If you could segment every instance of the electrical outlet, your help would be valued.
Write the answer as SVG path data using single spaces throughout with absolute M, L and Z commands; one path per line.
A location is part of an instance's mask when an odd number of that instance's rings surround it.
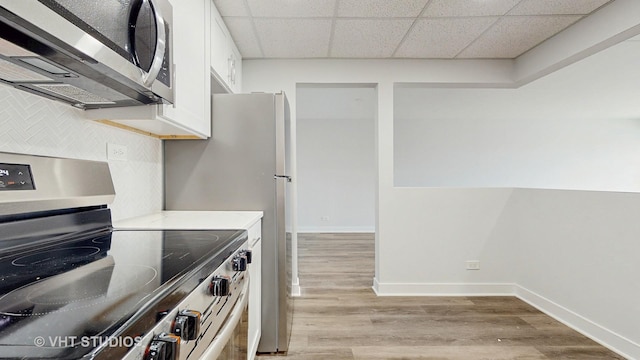
M 480 270 L 480 261 L 478 260 L 468 260 L 470 261 L 466 261 L 466 269 L 469 270 Z
M 329 221 L 329 217 L 327 216 L 321 216 L 320 219 L 320 221 L 324 222 L 328 222 Z
M 110 143 L 107 143 L 107 159 L 109 160 L 126 161 L 128 157 L 128 151 L 127 146 Z

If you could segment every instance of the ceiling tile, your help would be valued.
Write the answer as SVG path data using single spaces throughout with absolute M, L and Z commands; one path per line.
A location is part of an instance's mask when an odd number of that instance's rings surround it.
M 333 41 L 330 56 L 340 58 L 391 57 L 394 51 L 414 21 L 410 19 L 337 19 L 335 24 Z
M 441 18 L 419 19 L 410 31 L 398 50 L 394 57 L 409 58 L 452 58 L 456 55 L 500 18 L 496 17 L 471 17 L 469 18 Z
M 524 0 L 510 12 L 509 15 L 540 15 L 563 14 L 588 14 L 599 8 L 601 6 L 609 2 L 611 0 Z
M 338 17 L 416 17 L 420 14 L 428 0 L 397 0 L 393 1 L 385 0 L 340 0 L 338 4 Z
M 229 16 L 249 16 L 248 10 L 245 5 L 245 1 L 231 0 L 214 0 L 214 4 L 217 9 L 220 13 L 222 17 Z
M 255 19 L 255 24 L 258 32 L 258 36 L 263 48 L 264 53 L 266 58 L 308 58 L 327 57 L 329 48 L 329 43 L 332 20 L 328 19 Z
M 580 19 L 580 15 L 559 15 L 557 16 L 510 16 L 504 17 L 500 20 L 477 40 L 462 52 L 458 57 L 461 58 L 515 58 L 536 45 L 552 36 Z
M 231 35 L 243 58 L 258 58 L 262 57 L 262 52 L 254 31 L 253 28 L 251 18 L 233 17 L 227 17 L 223 19 L 228 28 Z
M 432 0 L 422 16 L 435 17 L 446 17 L 469 16 L 490 16 L 503 15 L 513 8 L 521 0 L 494 0 L 490 1 L 482 0 Z
M 284 17 L 333 17 L 336 4 L 336 0 L 252 0 L 247 0 L 253 17 L 275 17 L 279 18 Z

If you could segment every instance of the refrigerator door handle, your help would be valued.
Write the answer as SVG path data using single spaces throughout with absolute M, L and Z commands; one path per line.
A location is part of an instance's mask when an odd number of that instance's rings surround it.
M 281 175 L 274 175 L 274 177 L 275 179 L 282 178 L 287 180 L 287 182 L 292 182 L 292 180 L 291 176 Z

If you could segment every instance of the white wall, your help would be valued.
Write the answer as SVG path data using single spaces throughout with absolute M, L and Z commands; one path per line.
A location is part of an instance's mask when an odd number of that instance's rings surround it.
M 394 181 L 396 186 L 520 187 L 623 191 L 640 192 L 640 108 L 637 104 L 640 97 L 640 72 L 635 68 L 640 62 L 640 41 L 627 41 L 566 69 L 518 89 L 435 89 L 397 86 L 394 102 Z
M 637 257 L 640 234 L 637 217 L 640 212 L 640 121 L 640 72 L 636 70 L 640 57 L 640 41 L 624 43 L 519 89 L 419 89 L 415 87 L 397 89 L 394 106 L 394 180 L 396 186 L 408 186 L 405 192 L 395 188 L 395 211 L 410 207 L 409 214 L 394 224 L 399 239 L 420 232 L 423 242 L 405 243 L 424 256 L 427 264 L 413 267 L 410 271 L 385 271 L 385 265 L 403 258 L 387 241 L 381 240 L 382 261 L 377 287 L 382 294 L 416 294 L 513 293 L 632 359 L 640 357 L 640 330 L 635 319 L 640 319 L 640 306 L 636 304 L 640 289 L 635 278 L 640 269 Z M 476 273 L 462 270 L 463 261 L 474 256 L 481 260 L 481 270 Z M 436 186 L 483 187 L 487 189 L 412 188 L 416 186 Z M 515 189 L 508 197 L 495 187 L 539 188 Z M 445 260 L 432 257 L 430 251 L 443 251 Z M 541 189 L 599 190 L 598 192 L 546 190 Z
M 459 187 L 517 187 L 625 191 L 640 191 L 640 107 L 636 116 L 616 118 L 590 113 L 578 118 L 562 105 L 550 105 L 533 96 L 528 88 L 515 90 L 397 89 L 394 126 L 394 182 L 396 186 Z M 554 109 L 553 114 L 539 114 L 538 108 Z M 555 87 L 561 91 L 563 86 L 575 86 L 576 83 L 565 83 Z M 586 99 L 584 104 L 575 105 L 584 108 L 593 105 Z M 518 106 L 508 108 L 502 105 L 520 102 Z M 630 103 L 621 108 L 633 109 Z
M 399 82 L 425 83 L 441 85 L 448 78 L 450 87 L 502 85 L 504 73 L 493 73 L 495 62 L 457 62 L 345 61 L 263 61 L 243 61 L 244 80 L 243 87 L 246 91 L 284 91 L 294 95 L 297 84 L 321 83 L 377 83 L 378 102 L 376 124 L 376 258 L 375 280 L 376 290 L 385 294 L 409 293 L 414 294 L 473 294 L 492 293 L 513 294 L 518 280 L 517 263 L 512 260 L 518 252 L 518 218 L 522 216 L 510 199 L 511 189 L 490 188 L 476 189 L 394 187 L 394 85 Z M 537 81 L 545 80 L 536 93 L 545 101 L 536 103 L 550 115 L 565 97 L 582 105 L 573 108 L 583 119 L 585 114 L 605 115 L 612 121 L 633 121 L 638 117 L 637 90 L 640 85 L 630 74 L 637 73 L 636 55 L 627 53 L 630 49 L 625 43 L 624 48 L 613 48 Z M 640 358 L 639 341 L 629 329 L 637 321 L 627 317 L 599 323 L 601 332 L 613 336 L 602 340 L 612 345 L 623 343 L 630 358 Z M 608 273 L 605 281 L 620 288 L 628 298 L 640 298 L 638 289 L 630 286 L 627 278 L 617 278 Z M 608 178 L 603 187 L 612 187 L 621 181 L 627 184 L 637 180 L 622 177 L 632 175 L 622 172 Z M 581 310 L 586 319 L 609 311 L 591 303 Z M 480 260 L 482 269 L 478 272 L 464 271 L 464 260 Z M 539 271 L 530 273 L 538 281 L 564 275 Z M 563 314 L 572 313 L 572 303 L 564 304 L 562 298 L 545 299 L 569 309 Z M 613 219 L 605 216 L 595 227 L 606 230 Z M 566 266 L 579 267 L 582 260 L 566 256 Z M 580 297 L 585 284 L 575 284 L 573 296 Z M 572 180 L 580 184 L 580 174 L 574 174 Z M 639 234 L 631 230 L 626 236 L 637 238 Z M 546 302 L 538 298 L 537 306 L 546 307 Z M 612 248 L 610 256 L 615 257 L 620 249 Z M 296 98 L 290 95 L 294 115 Z M 572 323 L 569 318 L 568 323 L 580 328 L 581 323 Z M 630 132 L 631 128 L 624 126 L 624 133 Z M 593 98 L 602 99 L 594 104 Z M 629 163 L 620 166 L 636 166 Z M 584 247 L 578 241 L 575 246 Z M 586 218 L 580 221 L 593 221 Z
M 375 89 L 371 87 L 360 88 L 350 87 L 297 87 L 297 145 L 298 213 L 298 232 L 373 232 L 375 228 L 374 221 L 375 195 L 375 165 L 374 130 L 376 105 L 375 100 Z
M 518 286 L 517 292 L 520 297 L 535 304 L 585 333 L 611 346 L 632 359 L 640 359 L 640 301 L 640 283 L 638 279 L 640 264 L 638 260 L 640 232 L 640 194 L 605 192 L 536 190 L 531 189 L 517 189 L 510 200 L 510 205 L 517 216 L 517 231 L 512 235 L 517 244 L 515 275 Z
M 0 85 L 0 151 L 93 160 L 106 161 L 106 143 L 113 143 L 127 146 L 129 161 L 110 161 L 109 165 L 113 178 L 116 194 L 115 202 L 111 206 L 113 219 L 119 219 L 141 215 L 161 210 L 163 193 L 162 178 L 162 149 L 160 140 L 118 129 L 83 119 L 81 111 L 66 105 Z
M 380 250 L 383 263 L 397 263 L 392 272 L 382 268 L 376 280 L 376 291 L 382 295 L 515 295 L 630 359 L 640 359 L 640 328 L 636 325 L 640 316 L 640 284 L 637 280 L 640 264 L 638 260 L 640 228 L 637 218 L 640 213 L 640 194 L 602 191 L 547 190 L 543 189 L 397 188 L 395 196 L 398 201 L 391 210 L 404 215 L 398 217 L 398 233 L 392 241 L 381 241 Z M 480 260 L 480 271 L 464 270 L 466 260 Z M 410 246 L 410 251 L 395 251 L 398 246 Z M 405 237 L 411 237 L 412 241 L 400 241 Z M 410 203 L 411 211 L 404 210 Z
M 243 60 L 243 92 L 275 92 L 284 91 L 288 96 L 292 116 L 291 123 L 291 130 L 294 136 L 297 132 L 296 114 L 297 110 L 296 88 L 300 84 L 359 84 L 374 85 L 378 94 L 375 127 L 375 199 L 376 251 L 375 270 L 377 279 L 381 276 L 381 268 L 386 274 L 395 272 L 395 263 L 385 262 L 386 254 L 398 252 L 404 244 L 412 245 L 413 241 L 412 235 L 400 238 L 394 248 L 391 239 L 397 239 L 398 230 L 411 232 L 412 228 L 400 229 L 395 225 L 399 215 L 393 212 L 390 206 L 394 201 L 393 175 L 393 90 L 395 81 L 406 82 L 419 82 L 455 84 L 483 84 L 483 86 L 507 86 L 511 81 L 512 62 L 508 60 L 495 61 L 473 60 L 445 61 L 440 60 L 426 61 L 407 60 L 399 61 L 388 60 L 378 61 L 354 60 Z M 291 186 L 293 207 L 292 211 L 297 212 L 298 195 L 297 168 L 297 149 L 299 145 L 294 137 L 292 145 L 293 179 Z M 403 212 L 410 212 L 420 198 L 414 198 L 408 203 L 400 206 Z M 297 247 L 297 221 L 294 213 L 292 245 Z M 297 268 L 294 260 L 293 270 L 293 278 L 297 279 Z M 384 245 L 392 246 L 391 250 L 381 251 Z
M 384 211 L 395 214 L 393 226 L 395 233 L 386 238 L 381 238 L 380 245 L 381 268 L 376 277 L 376 290 L 382 294 L 405 295 L 446 294 L 483 294 L 504 293 L 504 284 L 513 284 L 516 280 L 514 273 L 506 270 L 513 267 L 513 240 L 512 235 L 513 215 L 508 202 L 513 189 L 501 189 L 443 188 L 439 189 L 419 188 L 395 188 L 393 192 L 394 201 L 387 204 Z M 480 260 L 483 271 L 466 271 L 467 260 Z

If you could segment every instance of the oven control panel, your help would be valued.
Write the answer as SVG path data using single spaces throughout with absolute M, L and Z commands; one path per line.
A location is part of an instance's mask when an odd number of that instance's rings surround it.
M 0 163 L 0 191 L 15 190 L 36 190 L 32 178 L 31 169 L 29 165 L 21 164 L 12 164 Z

